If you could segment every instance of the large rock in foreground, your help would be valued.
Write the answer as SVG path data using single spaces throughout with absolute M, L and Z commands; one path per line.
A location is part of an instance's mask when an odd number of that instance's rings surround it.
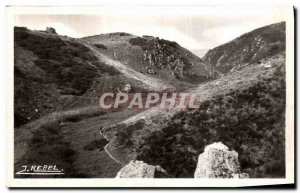
M 220 142 L 216 143 L 214 143 L 210 145 L 206 146 L 203 153 L 199 155 L 197 167 L 195 172 L 194 175 L 195 178 L 249 178 L 248 174 L 240 172 L 240 166 L 238 160 L 238 153 L 235 151 L 229 151 L 227 146 Z
M 149 165 L 145 163 L 142 161 L 135 160 L 133 161 L 132 161 L 127 165 L 120 170 L 117 175 L 116 178 L 161 178 L 168 177 L 168 175 L 166 171 L 160 166 L 155 166 Z

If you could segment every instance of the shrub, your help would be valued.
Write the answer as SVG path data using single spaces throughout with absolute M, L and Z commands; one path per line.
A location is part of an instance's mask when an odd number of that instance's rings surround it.
M 106 139 L 97 139 L 90 142 L 90 143 L 84 146 L 84 150 L 91 151 L 97 150 L 101 151 L 103 150 L 105 146 L 108 142 Z
M 138 38 L 131 38 L 129 41 L 130 44 L 133 45 L 139 46 L 143 47 L 147 42 L 148 41 L 144 38 L 136 37 Z
M 97 43 L 98 44 L 94 44 L 95 47 L 102 49 L 107 49 L 107 47 L 105 45 Z
M 122 124 L 118 126 L 119 130 L 116 134 L 116 141 L 119 146 L 128 147 L 130 147 L 132 144 L 131 137 L 136 130 L 138 130 L 142 129 L 144 125 L 144 121 L 143 120 L 139 120 L 136 124 L 130 125 L 124 129 L 125 125 L 123 124 Z

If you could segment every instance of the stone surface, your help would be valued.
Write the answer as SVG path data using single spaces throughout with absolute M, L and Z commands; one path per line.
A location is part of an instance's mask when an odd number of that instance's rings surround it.
M 166 172 L 161 166 L 157 166 L 149 165 L 148 164 L 143 162 L 143 161 L 134 160 L 120 170 L 117 175 L 116 178 L 158 178 L 167 177 L 167 173 Z
M 46 27 L 46 32 L 54 34 L 57 34 L 55 29 L 52 27 Z
M 196 171 L 195 170 L 194 177 L 197 178 L 249 178 L 248 174 L 242 173 L 240 171 L 240 166 L 238 160 L 238 153 L 235 151 L 229 151 L 227 146 L 220 142 L 218 142 L 210 145 L 206 146 L 203 153 L 199 155 Z

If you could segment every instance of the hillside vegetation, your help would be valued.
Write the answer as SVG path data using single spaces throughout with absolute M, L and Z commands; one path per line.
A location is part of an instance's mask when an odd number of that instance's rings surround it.
M 285 22 L 281 22 L 253 30 L 253 31 L 246 33 L 239 37 L 229 42 L 219 46 L 211 50 L 209 50 L 203 58 L 203 60 L 212 65 L 216 67 L 220 72 L 225 73 L 232 71 L 249 64 L 253 63 L 258 62 L 262 59 L 281 53 L 285 51 Z
M 246 172 L 252 177 L 268 177 L 273 178 L 285 176 L 285 84 L 285 23 L 279 23 L 254 30 L 228 43 L 213 49 L 207 53 L 203 60 L 174 42 L 149 36 L 140 37 L 121 32 L 76 39 L 56 34 L 54 29 L 45 31 L 33 31 L 20 27 L 15 27 L 15 67 L 14 82 L 15 86 L 14 105 L 15 125 L 14 146 L 15 170 L 19 171 L 22 165 L 55 163 L 68 173 L 62 177 L 115 177 L 120 168 L 135 158 L 151 165 L 161 165 L 171 177 L 189 178 L 193 177 L 199 154 L 203 152 L 205 146 L 215 142 L 221 142 L 238 153 L 242 172 Z M 201 99 L 200 109 L 186 109 L 180 112 L 174 111 L 163 111 L 155 106 L 142 112 L 129 109 L 121 109 L 105 111 L 98 108 L 98 97 L 105 92 L 150 92 L 152 86 L 159 89 L 161 85 L 173 91 L 194 93 Z
M 106 64 L 95 56 L 95 53 L 78 40 L 46 31 L 32 31 L 23 27 L 15 27 L 14 35 L 15 49 L 14 83 L 15 87 L 14 99 L 15 117 L 15 128 L 49 113 L 62 110 L 67 110 L 71 108 L 82 107 L 93 105 L 97 105 L 98 95 L 108 91 L 116 91 L 123 88 L 126 84 L 130 84 L 132 89 L 143 89 L 142 83 L 123 76 L 118 70 Z
M 107 129 L 107 133 L 111 135 L 111 139 L 112 145 L 118 149 L 122 149 L 127 151 L 126 155 L 130 155 L 131 159 L 141 160 L 152 165 L 161 165 L 168 173 L 174 177 L 192 177 L 196 167 L 199 154 L 203 152 L 205 146 L 217 141 L 222 141 L 225 145 L 239 153 L 239 160 L 241 164 L 241 168 L 243 172 L 249 173 L 250 177 L 285 177 L 285 171 L 285 65 L 283 56 L 277 56 L 271 59 L 272 69 L 266 69 L 261 65 L 257 67 L 247 67 L 248 73 L 254 73 L 257 80 L 238 89 L 229 86 L 227 92 L 213 95 L 201 103 L 199 109 L 195 111 L 187 111 L 176 113 L 171 118 L 161 117 L 161 122 L 159 117 L 154 117 L 141 119 L 134 123 L 118 125 Z M 128 158 L 122 157 L 124 154 L 115 155 L 124 160 L 128 161 Z M 236 83 L 240 84 L 248 80 L 243 79 Z M 224 77 L 224 80 L 229 80 L 229 77 Z
M 130 119 L 119 124 L 106 128 L 105 131 L 110 138 L 111 151 L 115 152 L 115 156 L 127 163 L 131 159 L 141 160 L 152 165 L 161 165 L 172 177 L 192 177 L 196 167 L 197 159 L 205 146 L 217 141 L 220 141 L 230 148 L 238 152 L 242 171 L 247 173 L 253 178 L 265 177 L 276 178 L 285 176 L 285 92 L 285 75 L 285 54 L 282 49 L 277 52 L 267 53 L 257 61 L 253 61 L 239 67 L 219 79 L 207 82 L 190 91 L 199 95 L 202 100 L 199 110 L 193 111 L 187 111 L 168 114 L 159 113 L 155 108 L 151 112 L 144 111 L 140 116 L 136 116 L 136 120 Z M 263 35 L 266 31 L 278 29 L 281 34 L 281 27 L 273 29 L 280 24 L 259 29 L 254 33 L 259 34 L 260 30 Z M 286 40 L 281 40 L 282 36 L 274 36 L 273 42 L 278 38 L 280 48 L 284 47 L 282 43 Z M 248 37 L 250 42 L 252 35 L 241 37 Z
M 265 77 L 250 87 L 242 90 L 235 90 L 225 95 L 215 96 L 211 99 L 203 102 L 198 110 L 194 112 L 185 112 L 177 114 L 173 117 L 169 126 L 165 127 L 160 131 L 155 132 L 145 140 L 138 151 L 138 159 L 151 164 L 159 164 L 175 177 L 192 177 L 194 171 L 196 166 L 198 155 L 203 152 L 205 146 L 217 141 L 221 141 L 229 147 L 235 150 L 239 153 L 239 160 L 243 171 L 249 173 L 251 177 L 285 177 L 285 127 L 284 123 L 285 117 L 285 96 L 284 63 L 279 63 L 273 75 L 269 77 Z
M 97 47 L 99 52 L 104 53 L 130 67 L 136 71 L 149 76 L 157 78 L 177 88 L 184 86 L 191 86 L 211 80 L 215 79 L 220 76 L 220 73 L 213 67 L 203 61 L 195 55 L 175 42 L 162 39 L 157 37 L 147 36 L 140 37 L 124 33 L 112 33 L 110 34 L 104 34 L 83 38 L 83 40 Z

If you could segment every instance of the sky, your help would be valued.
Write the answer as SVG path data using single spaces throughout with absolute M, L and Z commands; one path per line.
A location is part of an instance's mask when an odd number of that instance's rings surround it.
M 172 8 L 166 7 L 138 7 L 132 8 L 100 8 L 78 13 L 72 13 L 64 14 L 64 12 L 47 14 L 47 12 L 40 14 L 20 14 L 15 16 L 15 26 L 24 26 L 34 30 L 45 30 L 47 26 L 55 28 L 58 34 L 77 38 L 82 37 L 106 33 L 119 32 L 125 32 L 140 36 L 145 35 L 150 35 L 177 42 L 182 46 L 192 51 L 198 52 L 202 55 L 201 50 L 208 50 L 225 43 L 245 33 L 260 27 L 274 23 L 284 21 L 284 15 L 279 8 L 273 7 L 266 8 L 250 7 L 200 7 L 194 8 L 186 7 L 176 7 Z

